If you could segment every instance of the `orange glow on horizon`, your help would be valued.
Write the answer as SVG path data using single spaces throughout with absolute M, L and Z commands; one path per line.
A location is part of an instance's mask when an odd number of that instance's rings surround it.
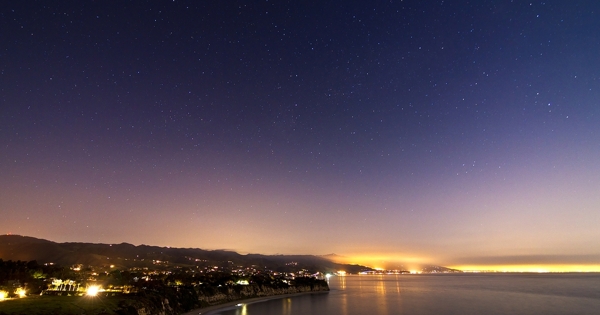
M 355 254 L 357 255 L 340 256 L 333 260 L 338 263 L 361 265 L 378 270 L 393 270 L 398 269 L 397 266 L 402 265 L 405 270 L 419 270 L 424 265 L 439 265 L 446 268 L 455 269 L 467 272 L 471 271 L 476 272 L 529 272 L 534 273 L 557 272 L 600 272 L 600 264 L 509 264 L 486 265 L 466 264 L 455 265 L 449 264 L 441 264 L 435 263 L 435 259 L 412 256 L 405 257 L 400 255 L 370 254 Z
M 532 265 L 464 265 L 448 266 L 446 267 L 465 271 L 484 272 L 488 271 L 493 272 L 530 272 L 535 273 L 558 272 L 600 272 L 600 265 L 578 265 L 544 264 L 536 265 L 530 264 Z

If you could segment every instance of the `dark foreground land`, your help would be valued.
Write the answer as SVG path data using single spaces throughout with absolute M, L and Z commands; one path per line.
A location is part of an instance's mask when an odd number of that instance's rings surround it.
M 23 299 L 0 302 L 0 315 L 18 315 L 22 314 L 41 315 L 66 315 L 75 314 L 80 315 L 84 314 L 95 315 L 129 314 L 136 315 L 140 314 L 139 310 L 144 309 L 141 314 L 162 314 L 159 309 L 155 309 L 156 313 L 151 310 L 146 311 L 150 301 L 131 296 L 115 297 L 96 297 L 92 298 L 84 296 L 79 297 L 57 296 L 34 296 L 27 299 Z M 185 313 L 176 313 L 186 315 L 203 313 L 225 307 L 229 307 L 241 303 L 250 303 L 261 301 L 305 294 L 326 294 L 327 291 L 314 292 L 279 295 L 264 297 L 250 298 L 226 302 L 220 304 L 208 305 L 190 310 Z
M 9 257 L 30 253 L 33 258 L 39 258 L 35 253 L 44 252 L 75 263 L 66 265 L 49 262 L 40 263 L 36 260 L 6 260 L 0 255 L 0 315 L 15 314 L 66 314 L 89 315 L 125 314 L 146 315 L 177 315 L 196 309 L 256 298 L 263 298 L 284 295 L 329 291 L 322 271 L 338 265 L 330 263 L 329 267 L 322 265 L 323 259 L 303 256 L 296 261 L 289 257 L 278 257 L 272 260 L 261 257 L 246 258 L 234 253 L 225 254 L 194 250 L 151 247 L 146 246 L 91 244 L 62 244 L 20 236 L 0 236 L 0 254 Z M 90 262 L 89 257 L 100 257 L 98 265 L 80 262 Z M 88 290 L 97 292 L 98 296 L 92 296 Z M 240 261 L 229 260 L 240 256 Z
M 129 297 L 97 297 L 77 296 L 73 297 L 69 296 L 28 296 L 27 298 L 21 299 L 8 300 L 0 302 L 0 314 L 28 314 L 33 315 L 62 314 L 130 314 L 124 311 L 127 309 L 126 305 L 137 302 Z
M 218 287 L 208 286 L 182 286 L 176 287 L 165 285 L 156 285 L 151 288 L 147 287 L 134 294 L 115 294 L 95 296 L 31 295 L 24 298 L 16 298 L 0 301 L 0 315 L 17 314 L 96 315 L 178 315 L 196 309 L 216 306 L 239 301 L 247 301 L 253 298 L 264 298 L 295 294 L 325 292 L 329 290 L 326 281 L 310 278 L 297 278 L 293 284 L 283 286 L 270 283 L 242 285 L 227 285 Z

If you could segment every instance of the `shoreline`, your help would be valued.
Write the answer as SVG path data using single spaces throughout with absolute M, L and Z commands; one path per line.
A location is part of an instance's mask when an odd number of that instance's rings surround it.
M 293 297 L 305 295 L 320 294 L 326 294 L 330 291 L 311 291 L 307 292 L 303 292 L 290 294 L 284 294 L 251 298 L 247 299 L 243 299 L 210 306 L 202 308 L 195 309 L 180 315 L 196 315 L 200 314 L 207 315 L 215 311 L 223 309 L 235 308 L 239 304 L 250 304 L 289 297 Z

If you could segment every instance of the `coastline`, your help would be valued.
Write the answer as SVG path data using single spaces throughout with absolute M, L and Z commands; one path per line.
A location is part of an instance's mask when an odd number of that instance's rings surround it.
M 258 297 L 227 302 L 222 304 L 214 305 L 202 308 L 195 309 L 185 313 L 180 315 L 199 315 L 197 314 L 207 315 L 218 310 L 233 308 L 240 304 L 250 304 L 262 302 L 270 300 L 306 295 L 319 294 L 326 294 L 330 291 L 310 291 L 308 292 L 304 292 L 288 294 L 284 294 L 268 296 Z

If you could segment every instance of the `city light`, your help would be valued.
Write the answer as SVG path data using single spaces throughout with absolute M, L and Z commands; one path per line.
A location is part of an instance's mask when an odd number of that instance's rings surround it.
M 99 286 L 94 285 L 89 287 L 88 286 L 86 293 L 87 296 L 95 296 L 99 293 L 100 289 Z
M 20 298 L 24 298 L 26 295 L 26 291 L 22 288 L 18 288 L 15 292 Z
M 0 291 L 0 301 L 4 300 L 4 298 L 5 300 L 7 296 L 7 292 L 3 291 Z

